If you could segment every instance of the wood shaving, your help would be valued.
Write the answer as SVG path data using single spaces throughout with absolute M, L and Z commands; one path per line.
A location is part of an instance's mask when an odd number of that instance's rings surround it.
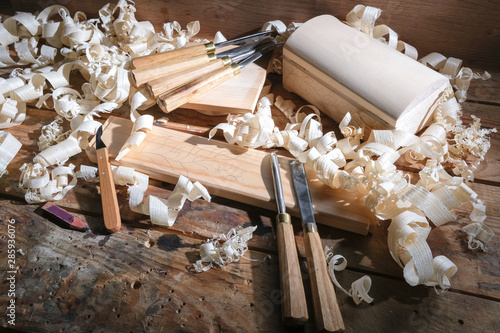
M 481 225 L 486 218 L 484 205 L 461 177 L 450 176 L 443 168 L 443 163 L 457 161 L 465 163 L 464 159 L 470 150 L 483 157 L 489 147 L 488 130 L 480 132 L 478 122 L 465 129 L 460 120 L 455 98 L 439 107 L 434 116 L 434 123 L 419 137 L 401 130 L 373 130 L 367 140 L 363 141 L 364 134 L 362 128 L 351 124 L 361 122 L 347 114 L 338 126 L 344 138 L 338 140 L 333 132 L 323 134 L 319 112 L 312 106 L 302 107 L 291 117 L 290 104 L 277 97 L 277 105 L 294 122 L 286 125 L 285 130 L 269 129 L 274 127 L 274 120 L 266 119 L 270 123 L 256 125 L 252 132 L 252 138 L 267 139 L 266 143 L 252 146 L 257 140 L 241 140 L 240 143 L 252 148 L 284 147 L 294 156 L 314 169 L 319 180 L 335 189 L 341 187 L 348 191 L 361 193 L 364 204 L 380 219 L 392 219 L 388 240 L 390 252 L 394 259 L 404 270 L 404 277 L 411 286 L 421 284 L 449 288 L 449 278 L 456 272 L 456 267 L 442 256 L 434 258 L 426 240 L 431 228 L 429 221 L 437 227 L 454 220 L 453 209 L 469 201 L 474 208 L 470 218 L 474 226 L 466 229 L 470 248 L 484 248 L 492 233 L 487 227 L 481 229 L 474 224 Z M 403 157 L 414 162 L 425 163 L 425 167 L 419 172 L 419 182 L 412 184 L 409 177 L 397 168 L 395 164 Z M 235 138 L 248 126 L 244 121 L 218 125 L 215 129 L 226 129 L 230 142 L 236 143 Z M 457 140 L 455 132 L 468 134 L 467 130 L 475 134 L 465 135 L 474 139 Z M 250 119 L 253 114 L 246 114 L 237 119 Z M 303 112 L 307 107 L 314 112 L 307 114 Z M 454 158 L 459 153 L 461 159 Z M 450 152 L 458 152 L 451 156 Z M 260 133 L 254 132 L 263 129 Z
M 13 136 L 9 132 L 0 131 L 0 177 L 8 173 L 6 169 L 8 165 L 12 160 L 18 152 L 23 145 Z
M 96 180 L 96 174 L 92 168 L 82 167 L 76 175 L 73 165 L 63 166 L 69 159 L 87 148 L 90 138 L 101 124 L 93 119 L 101 113 L 109 113 L 128 102 L 130 106 L 130 117 L 134 123 L 134 129 L 118 156 L 118 160 L 140 144 L 147 132 L 151 130 L 154 119 L 149 115 L 141 115 L 137 110 L 144 110 L 156 103 L 145 90 L 138 90 L 131 85 L 129 80 L 130 58 L 184 47 L 200 30 L 199 21 L 191 22 L 183 30 L 177 21 L 165 23 L 161 31 L 155 32 L 152 24 L 146 21 L 140 22 L 135 17 L 135 8 L 132 1 L 121 0 L 114 4 L 110 3 L 99 9 L 99 19 L 88 19 L 84 13 L 78 11 L 72 18 L 68 9 L 59 5 L 49 6 L 38 14 L 19 12 L 0 23 L 0 67 L 27 66 L 12 70 L 9 78 L 0 80 L 0 129 L 20 125 L 26 117 L 26 102 L 37 101 L 36 107 L 49 107 L 51 101 L 59 118 L 43 127 L 38 143 L 41 152 L 29 163 L 23 164 L 20 185 L 26 192 L 26 199 L 29 203 L 61 199 L 76 183 L 78 176 L 88 181 Z M 123 178 L 123 169 L 118 169 L 118 182 L 125 182 L 129 185 L 130 201 L 132 209 L 150 214 L 154 223 L 172 225 L 185 198 L 192 200 L 199 196 L 209 199 L 209 195 L 201 184 L 182 179 L 169 203 L 155 197 L 147 197 L 147 203 L 142 204 L 144 193 L 148 185 L 148 176 L 133 172 L 124 172 L 133 178 Z M 1 133 L 2 153 L 0 161 L 0 174 L 4 173 L 7 165 L 20 148 L 20 144 L 11 135 Z M 69 88 L 71 73 L 79 71 L 86 81 L 79 90 Z M 71 130 L 63 134 L 60 118 L 69 121 Z M 65 58 L 56 64 L 54 59 L 58 52 Z M 15 53 L 20 60 L 13 61 L 10 53 Z M 217 39 L 224 38 L 219 33 Z M 9 146 L 13 149 L 4 151 Z
M 56 119 L 47 125 L 42 126 L 42 132 L 38 140 L 37 144 L 40 151 L 42 151 L 53 145 L 61 142 L 68 137 L 70 132 L 64 132 L 61 125 L 63 121 L 61 117 L 56 117 Z
M 115 184 L 128 186 L 129 201 L 129 205 L 132 211 L 150 216 L 152 224 L 169 227 L 175 223 L 176 219 L 186 200 L 194 201 L 200 197 L 210 202 L 211 198 L 205 187 L 198 182 L 193 183 L 184 176 L 180 176 L 174 189 L 167 200 L 150 195 L 144 200 L 145 193 L 148 187 L 149 177 L 143 173 L 137 172 L 132 168 L 121 166 L 118 167 L 112 166 L 113 177 Z M 76 176 L 90 182 L 99 182 L 98 171 L 96 167 L 82 165 L 79 172 L 76 173 Z
M 343 288 L 337 280 L 335 275 L 335 271 L 343 271 L 347 266 L 347 260 L 343 256 L 334 254 L 332 249 L 328 247 L 325 247 L 324 251 L 327 263 L 328 272 L 331 280 L 339 289 L 347 295 L 351 297 L 356 305 L 358 305 L 363 301 L 369 303 L 373 303 L 373 298 L 368 295 L 372 284 L 371 278 L 366 275 L 358 279 L 352 283 L 349 291 Z
M 241 146 L 256 148 L 265 144 L 274 128 L 274 121 L 272 120 L 271 107 L 272 103 L 269 99 L 273 97 L 268 95 L 268 96 L 261 98 L 258 103 L 256 114 L 247 113 L 240 117 L 231 118 L 228 123 L 219 124 L 209 132 L 209 138 L 212 138 L 219 129 L 223 131 L 224 136 L 227 141 L 232 144 L 237 144 Z
M 197 273 L 206 271 L 212 268 L 216 265 L 221 268 L 225 268 L 228 263 L 238 262 L 248 249 L 247 243 L 253 236 L 253 232 L 258 228 L 255 226 L 237 230 L 236 228 L 231 229 L 227 234 L 215 235 L 200 246 L 200 255 L 201 259 L 196 261 L 193 267 Z

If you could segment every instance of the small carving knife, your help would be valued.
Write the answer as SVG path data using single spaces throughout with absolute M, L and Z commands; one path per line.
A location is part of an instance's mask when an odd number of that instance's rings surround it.
M 139 57 L 132 60 L 132 65 L 136 68 L 146 67 L 156 65 L 164 62 L 185 59 L 196 56 L 214 53 L 216 49 L 232 45 L 240 44 L 249 41 L 253 40 L 269 35 L 272 31 L 266 31 L 254 34 L 231 40 L 218 43 L 209 42 L 209 43 L 185 47 L 175 50 Z
M 107 230 L 112 233 L 119 231 L 121 227 L 121 219 L 114 181 L 109 160 L 108 150 L 101 137 L 102 135 L 102 126 L 100 126 L 97 131 L 96 136 L 96 150 L 100 184 L 101 197 L 103 210 L 104 223 Z
M 297 326 L 305 324 L 308 318 L 307 304 L 302 280 L 292 224 L 290 215 L 286 211 L 286 207 L 284 199 L 280 173 L 280 169 L 277 154 L 271 153 L 271 169 L 273 174 L 275 195 L 277 206 L 278 214 L 276 218 L 277 230 L 277 236 L 281 285 L 282 297 L 282 319 L 285 324 L 291 326 Z
M 290 160 L 290 166 L 295 192 L 303 224 L 306 254 L 309 272 L 315 315 L 315 321 L 318 331 L 336 332 L 345 330 L 344 325 L 336 297 L 334 288 L 327 271 L 326 261 L 320 237 L 318 233 L 317 226 L 314 217 L 314 213 L 304 168 L 303 164 L 297 160 Z

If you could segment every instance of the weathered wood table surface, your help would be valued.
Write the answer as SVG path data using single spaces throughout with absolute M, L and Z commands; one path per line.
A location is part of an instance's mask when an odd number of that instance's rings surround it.
M 32 160 L 38 149 L 36 142 L 42 126 L 53 120 L 55 111 L 29 107 L 24 124 L 6 130 L 24 145 L 8 168 L 9 175 L 0 178 L 0 304 L 2 311 L 0 318 L 0 331 L 9 326 L 6 308 L 10 303 L 7 258 L 8 223 L 15 219 L 16 263 L 15 290 L 15 329 L 24 332 L 251 332 L 314 331 L 314 322 L 311 318 L 304 328 L 291 330 L 281 325 L 279 275 L 274 217 L 276 213 L 216 197 L 210 203 L 202 200 L 186 203 L 175 224 L 170 229 L 152 226 L 147 216 L 134 213 L 128 208 L 127 187 L 117 187 L 123 224 L 122 230 L 110 236 L 104 228 L 100 198 L 95 184 L 81 182 L 56 204 L 88 222 L 91 230 L 84 233 L 64 228 L 42 217 L 39 212 L 41 205 L 27 205 L 18 186 L 21 165 Z M 438 295 L 432 287 L 411 287 L 403 279 L 402 270 L 390 256 L 387 245 L 388 220 L 375 225 L 371 234 L 363 236 L 324 226 L 319 228 L 323 244 L 334 248 L 348 260 L 348 268 L 336 276 L 345 288 L 366 273 L 374 281 L 370 292 L 374 303 L 356 306 L 350 298 L 337 290 L 337 295 L 347 332 L 500 332 L 500 204 L 500 135 L 492 134 L 492 147 L 476 174 L 475 181 L 470 186 L 487 205 L 487 224 L 497 234 L 488 245 L 488 252 L 472 252 L 467 249 L 465 236 L 460 230 L 466 224 L 472 208 L 467 204 L 455 210 L 456 220 L 431 231 L 428 241 L 434 255 L 445 255 L 458 266 L 458 272 L 452 279 L 452 288 Z M 258 226 L 245 258 L 222 269 L 213 269 L 200 274 L 194 273 L 190 267 L 199 257 L 199 245 L 214 234 L 225 233 L 237 226 Z M 463 121 L 470 124 L 472 113 L 480 118 L 483 126 L 500 128 L 500 73 L 493 73 L 492 80 L 473 82 L 465 103 Z M 164 126 L 206 137 L 210 128 L 225 121 L 225 117 L 204 116 L 190 110 L 179 110 L 168 115 L 170 121 Z M 299 251 L 308 303 L 312 304 L 303 245 L 303 236 L 298 219 L 294 219 L 295 236 Z M 174 185 L 151 180 L 147 193 L 167 199 Z M 278 76 L 272 76 L 273 92 L 300 105 L 305 103 L 283 89 Z M 278 126 L 283 127 L 286 120 L 277 109 L 272 109 Z M 72 159 L 73 164 L 91 164 L 84 153 Z M 148 111 L 157 118 L 165 115 L 156 107 Z M 334 123 L 324 118 L 326 129 L 334 128 Z M 406 169 L 411 174 L 419 171 Z

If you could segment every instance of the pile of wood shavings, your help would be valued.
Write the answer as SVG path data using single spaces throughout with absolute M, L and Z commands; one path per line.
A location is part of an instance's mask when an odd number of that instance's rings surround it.
M 78 11 L 72 18 L 68 9 L 59 5 L 50 6 L 38 14 L 19 12 L 0 23 L 0 68 L 23 66 L 12 70 L 9 79 L 0 78 L 0 130 L 22 124 L 26 116 L 26 102 L 38 99 L 37 107 L 52 105 L 58 116 L 53 122 L 44 126 L 38 142 L 40 153 L 33 159 L 33 163 L 25 163 L 21 168 L 20 186 L 26 191 L 25 198 L 28 203 L 60 200 L 76 183 L 78 178 L 92 180 L 96 175 L 95 168 L 81 166 L 78 172 L 68 160 L 88 147 L 90 138 L 101 124 L 93 119 L 101 113 L 109 113 L 128 102 L 130 106 L 130 116 L 135 126 L 129 139 L 120 151 L 119 159 L 141 143 L 147 132 L 151 130 L 154 119 L 149 115 L 141 115 L 136 111 L 146 109 L 156 103 L 145 90 L 137 90 L 129 82 L 130 58 L 157 52 L 164 52 L 185 46 L 200 30 L 199 22 L 190 22 L 184 31 L 178 22 L 165 23 L 161 32 L 156 32 L 149 21 L 136 21 L 133 1 L 120 0 L 115 4 L 109 3 L 99 10 L 99 19 L 88 19 L 84 13 Z M 182 175 L 172 195 L 167 201 L 150 195 L 143 203 L 144 192 L 148 186 L 148 177 L 131 169 L 116 168 L 114 172 L 115 183 L 129 186 L 130 202 L 131 209 L 151 216 L 152 223 L 171 226 L 186 199 L 193 200 L 200 197 L 210 200 L 209 194 L 201 184 L 191 182 Z M 21 143 L 9 133 L 0 131 L 0 176 L 4 175 L 7 166 L 21 148 Z M 78 71 L 86 80 L 79 91 L 68 87 L 73 71 Z M 70 123 L 71 131 L 62 133 L 62 118 Z M 15 52 L 19 60 L 14 60 L 10 55 L 11 50 Z M 63 60 L 55 62 L 58 56 L 62 56 Z
M 418 61 L 448 77 L 455 91 L 443 93 L 433 116 L 433 122 L 420 137 L 399 130 L 375 130 L 371 132 L 369 139 L 363 142 L 364 125 L 361 119 L 352 119 L 349 113 L 338 126 L 344 138 L 338 140 L 333 132 L 323 134 L 319 110 L 313 106 L 308 106 L 313 112 L 308 115 L 300 113 L 304 107 L 293 113 L 294 104 L 279 97 L 274 103 L 291 121 L 282 132 L 275 127 L 270 112 L 273 95 L 262 100 L 255 115 L 249 114 L 229 120 L 227 124 L 220 124 L 213 129 L 210 135 L 220 128 L 228 142 L 251 148 L 284 147 L 295 157 L 313 168 L 319 180 L 335 189 L 341 187 L 348 191 L 361 193 L 364 204 L 380 219 L 392 219 L 388 236 L 388 244 L 391 255 L 402 268 L 406 282 L 413 286 L 421 284 L 447 289 L 451 286 L 450 279 L 457 271 L 456 265 L 443 255 L 434 257 L 426 241 L 431 228 L 429 221 L 437 227 L 455 219 L 452 209 L 470 201 L 473 207 L 470 217 L 471 223 L 462 229 L 467 235 L 469 249 L 486 249 L 486 244 L 493 236 L 493 231 L 484 224 L 486 207 L 466 182 L 472 180 L 474 171 L 483 159 L 490 146 L 488 135 L 497 131 L 481 129 L 479 119 L 473 117 L 474 123 L 468 128 L 461 123 L 461 102 L 465 101 L 467 90 L 472 79 L 489 79 L 489 73 L 475 74 L 468 68 L 461 68 L 461 60 L 432 53 Z M 397 40 L 397 34 L 385 25 L 376 26 L 375 22 L 381 14 L 381 9 L 358 5 L 346 16 L 346 23 L 414 59 L 418 58 L 418 51 L 409 44 Z M 410 164 L 424 163 L 425 167 L 419 172 L 419 181 L 414 186 L 405 174 L 397 169 L 396 163 L 399 159 Z M 445 171 L 443 164 L 452 164 L 454 177 Z M 464 159 L 471 154 L 477 159 L 469 165 Z M 334 280 L 334 268 L 329 267 Z M 335 260 L 330 260 L 330 265 L 335 265 Z
M 363 141 L 363 126 L 350 125 L 352 118 L 347 114 L 339 126 L 344 138 L 338 140 L 334 132 L 323 133 L 319 111 L 313 106 L 305 106 L 298 110 L 282 132 L 277 129 L 270 114 L 270 106 L 274 104 L 279 107 L 283 106 L 285 115 L 290 113 L 291 102 L 277 97 L 277 104 L 272 101 L 274 96 L 270 95 L 261 99 L 256 114 L 248 114 L 230 119 L 228 123 L 216 126 L 211 133 L 221 129 L 229 142 L 252 148 L 264 148 L 281 147 L 287 149 L 293 156 L 314 169 L 319 180 L 335 189 L 342 188 L 348 191 L 361 193 L 364 204 L 380 219 L 392 219 L 389 230 L 388 241 L 390 252 L 394 259 L 404 270 L 404 277 L 411 286 L 422 284 L 447 289 L 450 285 L 450 278 L 456 273 L 456 266 L 444 256 L 433 257 L 426 240 L 431 229 L 430 221 L 437 227 L 455 219 L 452 210 L 468 201 L 475 207 L 470 217 L 472 223 L 463 230 L 469 234 L 469 248 L 483 247 L 492 238 L 492 231 L 484 224 L 486 207 L 462 177 L 448 175 L 442 164 L 449 161 L 447 151 L 464 149 L 453 139 L 449 139 L 447 135 L 455 128 L 462 125 L 457 112 L 458 104 L 454 96 L 438 107 L 433 124 L 419 137 L 404 131 L 394 130 L 373 130 L 368 140 Z M 412 184 L 409 179 L 395 164 L 400 158 L 417 163 L 425 163 L 425 168 L 420 171 L 418 184 Z M 436 127 L 449 129 L 437 132 Z M 308 114 L 304 112 L 308 108 L 314 111 Z M 481 142 L 488 139 L 483 135 Z

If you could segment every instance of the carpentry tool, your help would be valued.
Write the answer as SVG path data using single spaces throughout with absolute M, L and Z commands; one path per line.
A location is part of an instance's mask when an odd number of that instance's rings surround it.
M 131 72 L 131 78 L 134 85 L 138 87 L 148 82 L 176 73 L 202 65 L 208 64 L 219 58 L 214 52 L 207 53 L 195 54 L 192 56 L 184 58 L 168 60 L 163 60 L 162 62 L 134 69 Z M 260 43 L 260 39 L 255 42 L 247 44 L 235 49 L 227 51 L 228 54 L 245 53 L 249 49 L 253 48 L 256 43 Z
M 89 228 L 83 220 L 78 217 L 73 215 L 51 202 L 47 202 L 41 209 L 44 213 L 45 217 L 49 218 L 55 222 L 63 225 L 72 229 L 85 232 L 89 230 Z
M 157 98 L 162 95 L 193 80 L 197 79 L 231 64 L 242 60 L 254 53 L 257 47 L 274 42 L 274 39 L 270 37 L 265 37 L 254 42 L 248 43 L 243 45 L 215 55 L 216 59 L 192 68 L 188 68 L 181 71 L 152 80 L 147 82 L 147 86 L 153 97 Z
M 217 43 L 210 42 L 205 44 L 201 44 L 185 47 L 175 50 L 159 53 L 157 53 L 132 59 L 132 64 L 135 69 L 143 67 L 147 67 L 170 61 L 190 58 L 196 56 L 214 53 L 216 49 L 232 45 L 240 44 L 263 37 L 270 34 L 271 30 L 262 32 L 235 39 Z
M 102 126 L 100 126 L 97 131 L 95 140 L 96 142 L 96 152 L 100 183 L 100 188 L 105 226 L 108 231 L 114 233 L 121 229 L 121 220 L 118 202 L 111 167 L 109 160 L 108 150 L 101 138 L 102 134 Z
M 278 214 L 276 218 L 277 237 L 282 297 L 283 301 L 281 307 L 283 321 L 286 325 L 295 326 L 303 325 L 308 319 L 307 305 L 300 270 L 293 229 L 290 215 L 286 212 L 286 208 L 281 181 L 279 162 L 276 153 L 271 153 L 271 166 L 274 182 L 275 197 L 277 205 Z
M 337 301 L 334 288 L 327 271 L 326 261 L 320 237 L 318 232 L 304 168 L 303 164 L 297 160 L 292 160 L 289 162 L 297 201 L 299 207 L 303 225 L 306 255 L 312 292 L 316 326 L 319 331 L 335 332 L 344 330 L 344 324 Z
M 237 64 L 235 63 L 211 73 L 210 75 L 192 81 L 185 85 L 163 95 L 158 98 L 158 104 L 163 111 L 167 113 L 172 111 L 228 80 L 234 76 L 239 74 L 246 66 L 260 58 L 264 54 L 274 49 L 283 45 L 285 43 L 277 43 L 273 42 L 265 45 L 256 50 L 252 55 Z

